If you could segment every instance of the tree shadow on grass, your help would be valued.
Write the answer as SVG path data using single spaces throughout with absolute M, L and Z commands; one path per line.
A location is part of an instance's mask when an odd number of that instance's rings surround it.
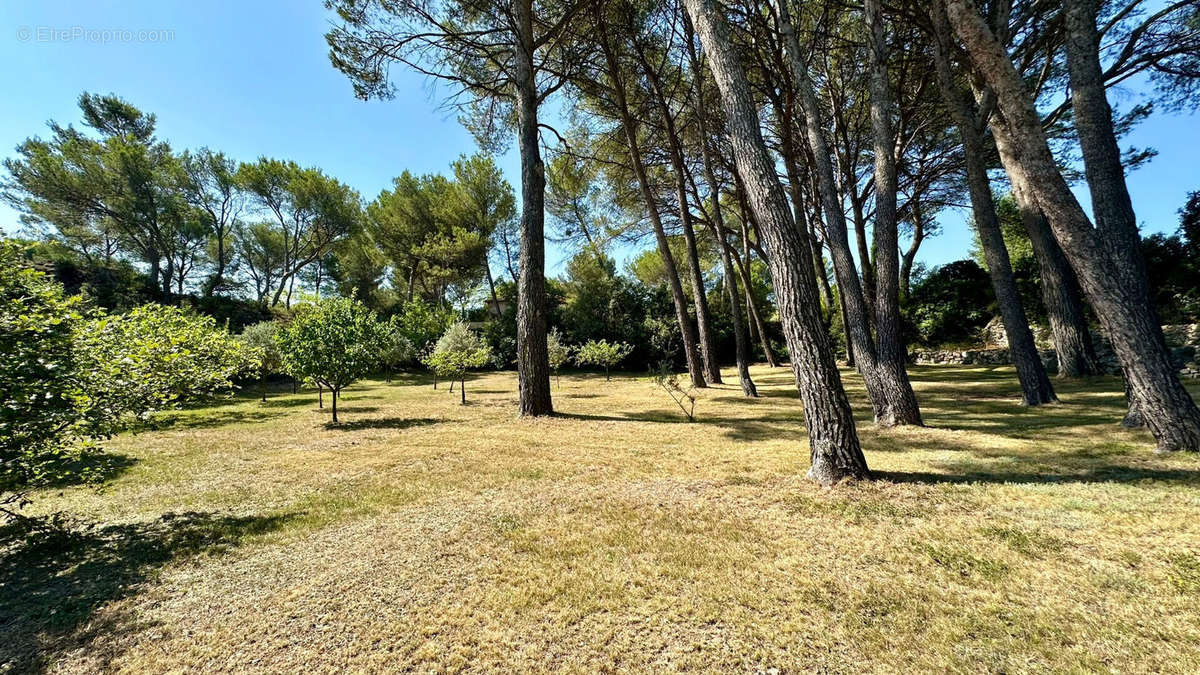
M 236 410 L 214 409 L 198 414 L 173 414 L 159 415 L 139 430 L 151 431 L 169 429 L 176 429 L 181 430 L 215 428 L 235 424 L 262 422 L 279 417 L 285 413 L 256 410 Z
M 877 479 L 900 483 L 945 484 L 950 483 L 1023 484 L 1077 484 L 1162 482 L 1180 485 L 1200 486 L 1200 470 L 1174 469 L 1157 469 L 1123 465 L 1103 465 L 1076 472 L 1063 472 L 1061 466 L 1054 467 L 1057 471 L 1037 472 L 1024 472 L 992 471 L 977 469 L 961 464 L 948 465 L 949 473 L 890 471 L 872 471 L 872 475 Z
M 111 453 L 97 450 L 85 450 L 78 455 L 62 457 L 51 461 L 47 468 L 46 475 L 56 476 L 56 479 L 46 483 L 39 483 L 38 488 L 62 488 L 87 484 L 94 485 L 115 479 L 140 461 L 127 455 Z
M 343 421 L 336 425 L 331 422 L 326 424 L 326 429 L 340 431 L 356 431 L 372 429 L 391 429 L 400 430 L 417 427 L 429 426 L 441 423 L 446 420 L 434 418 L 417 418 L 388 417 L 384 418 L 372 418 Z
M 94 615 L 105 605 L 137 593 L 158 569 L 175 560 L 192 556 L 227 552 L 249 537 L 264 534 L 280 528 L 300 514 L 240 517 L 209 513 L 169 513 L 154 521 L 122 525 L 51 527 L 44 529 L 19 520 L 0 527 L 0 672 L 42 672 L 53 664 L 61 654 L 85 646 L 99 636 L 139 630 L 135 617 L 109 614 L 97 622 Z

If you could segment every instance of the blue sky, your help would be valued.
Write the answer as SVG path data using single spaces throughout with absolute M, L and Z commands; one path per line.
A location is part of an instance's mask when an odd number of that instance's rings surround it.
M 457 123 L 454 112 L 441 108 L 439 92 L 424 78 L 397 66 L 391 75 L 399 93 L 395 100 L 363 102 L 353 97 L 349 82 L 329 65 L 323 36 L 331 18 L 319 0 L 209 0 L 202 2 L 7 0 L 0 4 L 0 58 L 6 66 L 0 73 L 0 143 L 6 156 L 26 137 L 45 133 L 45 121 L 77 122 L 76 98 L 83 91 L 116 93 L 159 117 L 159 133 L 178 149 L 208 146 L 245 161 L 267 155 L 321 168 L 371 199 L 405 168 L 418 173 L 445 171 L 456 156 L 476 151 L 472 137 Z M 1187 191 L 1200 189 L 1195 152 L 1200 146 L 1200 118 L 1186 115 L 1157 115 L 1134 132 L 1125 142 L 1159 149 L 1160 155 L 1128 180 L 1140 221 L 1147 231 L 1173 231 Z M 943 215 L 944 234 L 925 243 L 920 258 L 932 266 L 966 256 L 972 240 L 960 213 Z M 161 31 L 150 41 L 102 41 L 99 34 L 72 36 L 75 30 Z M 512 151 L 499 160 L 513 186 L 519 186 L 518 164 Z M 0 228 L 12 232 L 18 220 L 15 211 L 0 205 Z M 551 246 L 547 260 L 551 274 L 562 273 L 562 252 Z M 48 34 L 51 29 L 65 31 L 65 37 Z

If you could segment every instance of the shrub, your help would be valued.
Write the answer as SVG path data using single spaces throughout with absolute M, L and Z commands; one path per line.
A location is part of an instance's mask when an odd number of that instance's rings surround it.
M 393 370 L 414 360 L 416 353 L 412 343 L 405 334 L 397 317 L 393 316 L 383 327 L 381 342 L 380 360 L 385 370 L 387 382 L 390 382 Z
M 262 387 L 262 400 L 266 401 L 266 377 L 284 372 L 282 358 L 276 340 L 276 334 L 279 328 L 279 324 L 273 321 L 263 321 L 247 326 L 237 339 L 250 348 L 257 350 L 258 362 L 255 369 L 261 381 Z
M 620 363 L 633 349 L 629 344 L 617 342 L 611 343 L 605 340 L 592 340 L 579 347 L 576 354 L 576 362 L 581 365 L 595 365 L 605 368 L 606 380 L 610 380 L 610 369 Z

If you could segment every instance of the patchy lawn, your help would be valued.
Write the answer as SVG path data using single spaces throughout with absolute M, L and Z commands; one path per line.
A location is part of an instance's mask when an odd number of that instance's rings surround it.
M 66 485 L 37 495 L 34 512 L 66 511 L 90 526 L 71 537 L 0 547 L 0 670 L 99 671 L 501 670 L 942 671 L 1193 671 L 1200 664 L 1200 457 L 1154 455 L 1148 434 L 1120 429 L 1122 399 L 1117 381 L 1059 384 L 1062 405 L 1023 409 L 1013 373 L 1005 368 L 919 367 L 913 373 L 928 429 L 873 430 L 858 377 L 847 374 L 869 463 L 880 480 L 825 489 L 804 481 L 809 453 L 789 369 L 754 369 L 763 398 L 743 400 L 735 382 L 701 393 L 692 425 L 643 377 L 564 376 L 554 392 L 559 418 L 531 421 L 515 419 L 515 373 L 488 374 L 468 381 L 468 405 L 420 376 L 355 385 L 343 398 L 344 425 L 330 428 L 312 393 L 275 392 L 266 404 L 250 398 L 176 414 L 157 430 L 118 437 L 93 464 L 109 476 L 101 490 Z

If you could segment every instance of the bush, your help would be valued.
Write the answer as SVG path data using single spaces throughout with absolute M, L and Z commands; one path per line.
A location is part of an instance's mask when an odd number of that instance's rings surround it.
M 279 324 L 273 321 L 264 321 L 247 326 L 239 336 L 238 340 L 251 349 L 255 350 L 259 360 L 255 365 L 256 374 L 262 381 L 262 399 L 266 401 L 266 377 L 283 373 L 282 357 L 276 341 L 276 334 L 279 328 Z
M 555 328 L 550 331 L 547 336 L 548 361 L 557 378 L 560 368 L 570 360 L 570 347 L 566 345 L 560 332 Z
M 954 262 L 938 267 L 912 287 L 904 312 L 912 324 L 920 342 L 930 346 L 959 343 L 972 340 L 994 315 L 994 294 L 988 273 L 971 259 Z
M 416 352 L 411 341 L 406 336 L 399 320 L 394 315 L 383 327 L 381 340 L 380 361 L 385 370 L 387 381 L 391 382 L 391 375 L 393 370 L 414 360 L 416 356 Z
M 629 355 L 633 349 L 629 344 L 616 342 L 610 343 L 605 340 L 592 340 L 579 347 L 576 354 L 576 362 L 581 365 L 597 365 L 605 368 L 606 380 L 610 380 L 610 369 L 617 365 Z
M 417 352 L 427 352 L 430 348 L 455 320 L 454 312 L 418 299 L 405 303 L 399 312 L 393 317 L 399 329 Z
M 338 423 L 337 402 L 343 389 L 378 367 L 385 342 L 386 328 L 377 319 L 373 311 L 360 301 L 348 298 L 330 298 L 311 305 L 303 305 L 298 309 L 291 323 L 277 333 L 277 339 L 285 370 L 296 378 L 315 383 L 330 390 L 332 399 L 332 422 Z

